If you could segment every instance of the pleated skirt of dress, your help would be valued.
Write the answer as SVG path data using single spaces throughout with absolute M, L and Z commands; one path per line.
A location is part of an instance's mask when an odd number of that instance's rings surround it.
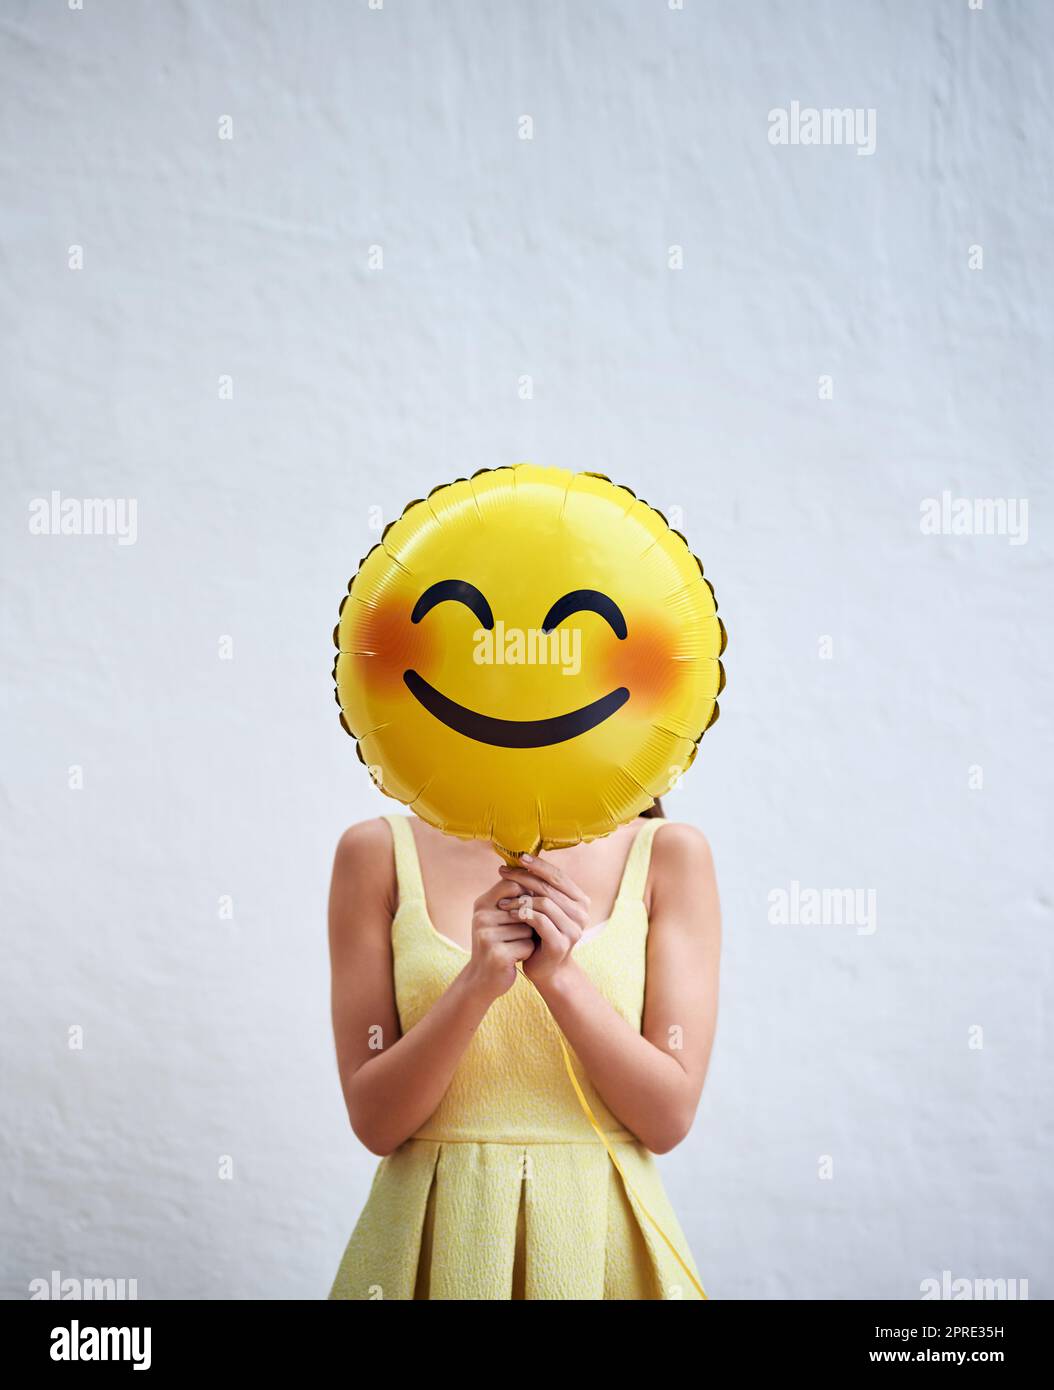
M 647 1220 L 599 1143 L 461 1142 L 411 1140 L 379 1163 L 368 1201 L 346 1249 L 329 1299 L 462 1300 L 644 1300 L 699 1297 L 663 1245 L 647 1231 Z M 636 1142 L 619 1142 L 614 1147 L 632 1185 L 674 1241 L 685 1242 L 650 1155 Z

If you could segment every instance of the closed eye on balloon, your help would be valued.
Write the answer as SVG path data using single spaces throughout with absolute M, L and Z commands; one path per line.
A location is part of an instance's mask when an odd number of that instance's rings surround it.
M 568 617 L 579 611 L 593 611 L 605 619 L 621 641 L 627 637 L 627 627 L 625 619 L 617 604 L 607 595 L 593 589 L 582 589 L 568 593 L 554 603 L 542 624 L 542 631 L 549 633 Z
M 489 603 L 479 589 L 467 581 L 450 579 L 436 582 L 424 591 L 415 604 L 411 617 L 412 623 L 417 624 L 436 605 L 445 601 L 461 602 L 471 609 L 485 629 L 494 629 L 494 619 Z

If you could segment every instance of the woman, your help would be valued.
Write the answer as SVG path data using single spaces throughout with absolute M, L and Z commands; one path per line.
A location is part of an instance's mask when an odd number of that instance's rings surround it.
M 720 927 L 716 881 L 707 841 L 694 827 L 666 822 L 658 801 L 651 812 L 604 838 L 505 867 L 487 842 L 449 838 L 416 818 L 389 815 L 349 828 L 337 846 L 330 900 L 333 1023 L 341 1081 L 352 1129 L 382 1161 L 328 1297 L 332 1299 L 643 1299 L 706 1297 L 651 1155 L 668 1151 L 688 1135 L 702 1090 L 716 1024 Z M 565 1066 L 561 1033 L 584 1098 L 605 1138 L 594 1132 Z

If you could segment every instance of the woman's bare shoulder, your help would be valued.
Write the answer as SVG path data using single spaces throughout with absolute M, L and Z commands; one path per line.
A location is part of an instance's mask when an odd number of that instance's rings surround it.
M 333 890 L 335 894 L 353 893 L 360 902 L 364 899 L 390 904 L 395 899 L 395 873 L 392 832 L 386 819 L 379 816 L 353 824 L 342 833 L 336 847 L 333 872 Z
M 688 858 L 694 859 L 702 856 L 711 857 L 710 843 L 702 830 L 691 824 L 663 819 L 660 823 L 660 833 L 656 833 L 652 854 L 657 857 L 661 855 L 669 859 Z
M 345 829 L 338 842 L 337 855 L 352 858 L 370 853 L 375 854 L 382 848 L 392 848 L 392 835 L 390 826 L 385 817 L 377 816 L 354 824 Z
M 661 929 L 652 933 L 656 940 L 670 939 L 662 924 L 668 924 L 674 931 L 674 940 L 680 935 L 712 942 L 716 949 L 720 939 L 720 904 L 712 853 L 708 839 L 698 827 L 678 822 L 665 822 L 654 838 L 645 899 L 652 927 Z
M 655 835 L 652 848 L 651 874 L 653 885 L 677 889 L 712 881 L 714 877 L 713 855 L 708 838 L 700 829 L 687 823 L 664 821 Z

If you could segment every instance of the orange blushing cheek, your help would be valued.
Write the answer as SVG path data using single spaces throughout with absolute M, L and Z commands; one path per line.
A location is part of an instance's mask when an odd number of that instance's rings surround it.
M 364 612 L 357 625 L 356 648 L 369 656 L 368 678 L 378 694 L 390 695 L 405 692 L 403 677 L 407 669 L 428 669 L 434 643 L 425 626 L 411 624 L 408 604 L 394 600 L 387 600 Z
M 673 660 L 675 649 L 674 634 L 659 621 L 638 621 L 629 624 L 629 634 L 624 641 L 614 643 L 608 667 L 612 687 L 625 686 L 630 692 L 629 708 L 642 713 L 650 713 L 666 699 L 678 680 L 677 663 Z

